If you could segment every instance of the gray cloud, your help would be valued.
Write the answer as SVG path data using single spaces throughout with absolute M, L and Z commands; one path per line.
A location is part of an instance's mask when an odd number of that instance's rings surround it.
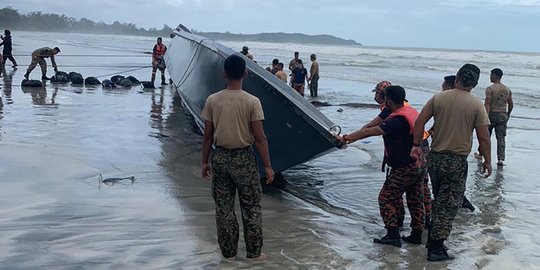
M 540 0 L 443 0 L 433 1 L 411 0 L 407 1 L 397 0 L 366 1 L 348 0 L 335 1 L 317 0 L 281 0 L 263 1 L 241 0 L 162 0 L 158 2 L 142 0 L 45 1 L 37 0 L 3 0 L 1 6 L 11 6 L 23 12 L 39 10 L 50 13 L 62 13 L 75 18 L 85 17 L 93 20 L 109 23 L 116 21 L 134 23 L 141 27 L 155 27 L 160 28 L 165 24 L 172 26 L 182 23 L 189 27 L 203 31 L 225 31 L 245 33 L 272 32 L 300 32 L 310 34 L 331 34 L 346 38 L 350 38 L 369 45 L 425 47 L 464 48 L 500 50 L 538 51 L 539 36 L 531 34 L 537 32 L 536 26 L 540 20 Z

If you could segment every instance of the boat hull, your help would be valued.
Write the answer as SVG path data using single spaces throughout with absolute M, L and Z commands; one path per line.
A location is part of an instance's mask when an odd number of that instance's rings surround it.
M 266 70 L 245 57 L 248 70 L 248 76 L 244 81 L 243 88 L 247 91 L 260 99 L 265 116 L 263 124 L 268 141 L 272 166 L 275 172 L 280 172 L 293 166 L 310 160 L 336 149 L 338 142 L 331 131 L 334 124 L 288 85 L 278 79 Z M 173 38 L 165 56 L 168 71 L 175 87 L 187 108 L 194 117 L 199 129 L 203 130 L 204 122 L 201 118 L 201 113 L 208 96 L 226 88 L 224 77 L 223 65 L 225 58 L 232 54 L 240 54 L 214 41 L 183 31 L 174 31 Z

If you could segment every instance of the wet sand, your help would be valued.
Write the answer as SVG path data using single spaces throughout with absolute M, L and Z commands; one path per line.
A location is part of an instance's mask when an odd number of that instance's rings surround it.
M 475 158 L 470 158 L 467 195 L 478 209 L 475 213 L 460 210 L 448 246 L 457 259 L 446 263 L 427 263 L 423 246 L 406 245 L 401 249 L 372 244 L 372 239 L 384 233 L 376 199 L 384 176 L 379 170 L 382 157 L 382 138 L 373 138 L 286 171 L 283 176 L 287 182 L 285 189 L 267 188 L 263 197 L 264 251 L 270 258 L 260 262 L 246 261 L 244 243 L 239 244 L 238 260 L 230 261 L 221 259 L 215 233 L 214 211 L 209 182 L 198 177 L 202 138 L 194 132 L 170 86 L 145 92 L 139 88 L 111 90 L 51 84 L 40 90 L 21 89 L 19 85 L 30 57 L 19 57 L 20 69 L 0 79 L 0 89 L 4 106 L 0 115 L 0 269 L 44 268 L 49 269 L 398 269 L 537 269 L 540 261 L 535 252 L 540 246 L 537 228 L 540 210 L 534 203 L 540 200 L 537 166 L 540 143 L 531 139 L 539 136 L 535 109 L 518 108 L 511 121 L 507 147 L 508 165 L 487 179 L 480 179 Z M 20 33 L 15 37 L 16 50 L 29 52 L 39 44 L 60 43 L 64 54 L 104 54 L 104 47 L 112 47 L 115 54 L 137 54 L 153 45 L 153 39 L 147 38 L 67 35 L 65 43 L 45 34 Z M 85 76 L 107 74 L 129 68 L 98 68 L 109 65 L 137 66 L 149 64 L 149 57 L 93 58 L 63 57 L 59 55 L 57 61 L 61 70 L 81 72 Z M 320 100 L 332 104 L 369 104 L 371 93 L 348 92 L 348 88 L 371 89 L 371 84 L 327 80 L 322 85 Z M 357 128 L 377 114 L 377 109 L 366 106 L 321 106 L 321 110 L 347 132 Z M 123 181 L 115 185 L 97 185 L 100 172 L 105 178 L 135 176 L 135 182 Z M 410 91 L 409 96 L 415 105 L 424 103 L 430 96 L 420 91 Z M 150 69 L 125 73 L 146 81 L 150 75 Z M 32 77 L 40 76 L 37 68 Z

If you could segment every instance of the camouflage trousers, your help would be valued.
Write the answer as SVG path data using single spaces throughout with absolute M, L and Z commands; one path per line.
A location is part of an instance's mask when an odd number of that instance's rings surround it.
M 435 240 L 447 239 L 450 234 L 452 227 L 452 223 L 459 209 L 462 205 L 466 186 L 466 182 L 468 167 L 466 156 L 457 155 L 449 153 L 440 153 L 431 151 L 428 156 L 428 169 L 432 184 L 434 199 L 431 220 L 431 224 L 430 239 Z
M 407 205 L 411 216 L 411 228 L 416 229 L 423 230 L 425 221 L 424 200 L 424 176 L 427 172 L 425 167 L 417 168 L 414 163 L 401 168 L 392 168 L 379 194 L 378 198 L 380 213 L 386 228 L 398 228 L 400 220 L 400 212 L 403 207 L 403 194 L 405 193 L 407 201 Z
M 425 218 L 425 225 L 429 224 L 430 221 L 432 205 L 431 190 L 429 183 L 429 174 L 425 172 L 423 182 L 423 191 Z M 398 222 L 400 227 L 402 227 L 404 222 L 405 214 L 405 209 L 402 197 L 400 197 L 400 200 L 397 213 L 398 215 Z M 426 157 L 429 153 L 429 144 L 426 140 L 422 145 L 422 150 Z
M 37 55 L 32 54 L 31 63 L 28 68 L 27 71 L 28 74 L 30 74 L 37 65 L 38 64 L 39 64 L 41 69 L 42 75 L 46 75 L 47 71 L 47 64 L 44 58 Z
M 262 212 L 260 203 L 261 193 L 261 187 L 259 174 L 255 155 L 250 147 L 241 149 L 230 150 L 218 147 L 213 153 L 211 162 L 212 168 L 212 191 L 215 204 L 218 242 L 223 256 L 228 258 L 236 256 L 238 247 L 239 233 L 239 225 L 237 221 L 234 207 L 236 191 L 238 191 L 241 210 L 244 233 L 244 237 L 248 258 L 254 258 L 260 256 L 263 244 L 262 221 Z
M 495 128 L 495 134 L 497 141 L 497 154 L 498 160 L 505 160 L 505 138 L 507 130 L 508 115 L 504 112 L 489 112 L 489 119 L 491 124 L 489 127 L 490 136 Z

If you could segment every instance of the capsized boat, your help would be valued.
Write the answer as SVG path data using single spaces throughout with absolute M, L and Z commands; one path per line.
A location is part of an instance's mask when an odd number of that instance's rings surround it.
M 309 102 L 288 85 L 280 80 L 261 66 L 244 56 L 247 64 L 248 76 L 244 81 L 243 87 L 246 91 L 260 99 L 265 117 L 263 124 L 268 143 L 272 166 L 275 172 L 280 172 L 298 164 L 303 163 L 337 149 L 339 142 L 333 135 L 340 133 L 340 128 L 333 123 Z M 201 113 L 208 96 L 226 88 L 223 68 L 224 60 L 231 54 L 243 55 L 215 41 L 192 33 L 181 24 L 171 35 L 172 40 L 165 55 L 165 60 L 172 82 L 181 98 L 184 106 L 192 115 L 199 129 L 204 130 L 204 122 L 201 118 Z

